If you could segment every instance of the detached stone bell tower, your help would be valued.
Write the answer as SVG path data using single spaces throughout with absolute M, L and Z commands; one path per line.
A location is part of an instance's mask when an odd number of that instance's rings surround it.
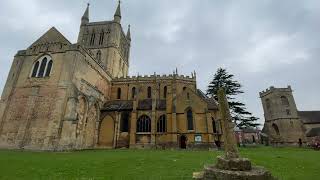
M 276 144 L 293 144 L 298 143 L 300 138 L 303 142 L 305 140 L 302 122 L 299 120 L 298 112 L 292 92 L 291 85 L 286 88 L 276 88 L 272 86 L 270 88 L 264 91 L 260 92 L 260 96 L 262 103 L 264 112 L 265 120 L 264 128 L 269 136 L 271 143 Z

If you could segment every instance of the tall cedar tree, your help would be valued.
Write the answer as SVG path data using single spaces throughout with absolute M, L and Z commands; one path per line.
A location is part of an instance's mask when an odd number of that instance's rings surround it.
M 228 99 L 231 115 L 232 117 L 237 126 L 241 129 L 253 127 L 257 127 L 259 124 L 256 122 L 259 118 L 252 116 L 252 113 L 248 112 L 245 107 L 245 104 L 241 102 L 237 101 L 236 102 L 235 96 L 239 94 L 244 93 L 241 89 L 241 85 L 238 81 L 234 80 L 233 79 L 234 75 L 230 74 L 225 70 L 227 69 L 219 68 L 214 76 L 213 80 L 210 83 L 207 90 L 207 95 L 208 95 L 212 97 L 216 100 L 218 100 L 217 94 L 219 87 L 225 87 L 226 91 L 227 101 Z

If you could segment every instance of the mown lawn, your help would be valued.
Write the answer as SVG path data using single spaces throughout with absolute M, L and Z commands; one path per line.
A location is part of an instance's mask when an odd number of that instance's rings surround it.
M 54 152 L 27 152 L 0 150 L 0 179 L 78 179 L 82 180 L 89 179 L 135 179 L 139 180 L 146 179 L 158 180 L 165 179 L 191 179 L 193 171 L 200 171 L 205 164 L 213 163 L 216 156 L 224 152 L 218 151 L 176 151 L 167 150 L 163 151 L 159 150 L 101 150 L 52 153 Z M 291 148 L 256 147 L 258 148 L 242 148 L 241 151 L 242 156 L 250 158 L 254 164 L 264 166 L 270 170 L 274 175 L 280 179 L 289 180 L 315 180 L 320 179 L 320 152 L 307 149 Z

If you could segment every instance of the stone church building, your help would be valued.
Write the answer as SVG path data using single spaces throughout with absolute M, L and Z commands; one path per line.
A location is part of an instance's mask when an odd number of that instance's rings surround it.
M 14 57 L 10 71 L 0 100 L 0 148 L 50 150 L 84 149 L 101 148 L 144 148 L 154 147 L 163 148 L 178 148 L 209 147 L 214 146 L 214 141 L 220 141 L 221 131 L 216 102 L 197 89 L 196 72 L 189 76 L 180 75 L 176 72 L 168 75 L 128 76 L 130 61 L 131 36 L 129 27 L 126 34 L 121 25 L 121 12 L 119 3 L 112 21 L 90 22 L 89 17 L 89 5 L 81 19 L 80 30 L 77 43 L 72 43 L 63 36 L 54 26 L 26 49 L 18 51 Z
M 320 138 L 320 111 L 298 111 L 293 95 L 292 90 L 290 85 L 286 88 L 276 88 L 272 86 L 270 88 L 264 91 L 260 92 L 260 96 L 262 103 L 264 112 L 265 120 L 263 131 L 265 133 L 269 136 L 270 143 L 275 144 L 280 144 L 287 145 L 298 144 L 300 140 L 303 143 L 309 143 L 316 138 Z

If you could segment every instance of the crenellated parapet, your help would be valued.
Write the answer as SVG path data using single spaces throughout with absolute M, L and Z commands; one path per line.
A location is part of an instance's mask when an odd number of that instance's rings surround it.
M 285 88 L 275 88 L 274 86 L 270 86 L 270 88 L 267 88 L 267 89 L 260 92 L 259 93 L 260 97 L 263 97 L 271 93 L 276 92 L 292 92 L 292 89 L 290 85 L 289 85 Z
M 112 80 L 114 82 L 122 82 L 139 81 L 158 81 L 175 80 L 179 80 L 191 82 L 196 82 L 196 76 L 193 75 L 189 76 L 175 74 L 171 74 L 165 75 L 167 74 L 162 75 L 158 75 L 154 74 L 155 75 L 145 75 L 131 76 L 121 77 L 119 78 L 117 77 Z

